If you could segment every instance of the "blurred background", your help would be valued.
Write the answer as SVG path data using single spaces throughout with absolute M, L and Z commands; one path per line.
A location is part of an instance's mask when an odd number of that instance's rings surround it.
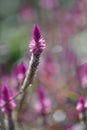
M 87 15 L 86 9 L 87 5 L 87 1 L 85 0 L 35 0 L 17 0 L 13 1 L 7 0 L 8 1 L 2 0 L 0 0 L 0 50 L 1 48 L 0 55 L 0 63 L 4 68 L 4 65 L 9 64 L 9 70 L 15 62 L 16 63 L 19 59 L 19 58 L 26 54 L 28 50 L 27 48 L 29 42 L 31 38 L 31 31 L 34 24 L 35 23 L 36 23 L 41 27 L 44 37 L 46 41 L 47 48 L 46 49 L 48 50 L 60 44 L 64 45 L 68 43 L 73 44 L 69 46 L 74 46 L 73 48 L 77 54 L 78 55 L 80 55 L 80 60 L 84 59 L 85 61 L 86 56 L 85 52 L 82 55 L 82 51 L 87 51 L 85 50 L 86 48 L 87 47 L 83 47 L 87 44 L 85 43 L 86 39 L 86 35 Z M 77 37 L 75 38 L 71 38 L 75 36 Z M 79 53 L 81 50 L 81 55 Z M 74 41 L 71 40 L 75 39 L 74 40 Z M 7 68 L 6 66 L 5 69 Z
M 10 88 L 16 91 L 19 89 L 18 86 L 19 84 L 18 79 L 15 78 L 14 73 L 14 68 L 22 62 L 27 68 L 29 60 L 31 55 L 28 47 L 31 39 L 33 26 L 35 23 L 39 25 L 46 44 L 46 48 L 41 59 L 34 85 L 29 91 L 30 96 L 28 100 L 26 100 L 26 104 L 24 109 L 28 107 L 23 113 L 23 117 L 20 118 L 24 123 L 23 125 L 25 129 L 36 130 L 42 129 L 43 125 L 47 125 L 45 129 L 50 130 L 85 130 L 85 125 L 81 124 L 78 118 L 76 110 L 76 104 L 78 99 L 81 95 L 86 96 L 87 82 L 87 0 L 0 0 L 0 83 L 1 85 L 5 83 L 10 86 Z M 35 100 L 38 94 L 39 93 L 37 89 L 41 89 L 42 93 L 46 93 L 46 100 L 44 107 L 46 107 L 47 111 L 44 117 L 43 113 L 39 113 L 40 111 L 41 105 Z M 36 107 L 34 105 L 36 101 Z M 43 116 L 43 121 L 41 120 Z

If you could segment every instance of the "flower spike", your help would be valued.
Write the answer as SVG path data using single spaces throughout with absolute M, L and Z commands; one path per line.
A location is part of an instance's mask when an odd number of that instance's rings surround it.
M 35 24 L 33 30 L 32 35 L 32 39 L 29 46 L 30 48 L 30 52 L 31 52 L 35 55 L 37 56 L 41 54 L 45 47 L 45 43 L 44 45 L 45 40 L 43 40 L 43 38 L 41 34 L 41 32 L 39 26 Z
M 33 34 L 32 38 L 35 39 L 36 43 L 41 37 L 41 32 L 39 26 L 38 27 L 35 23 L 33 30 Z
M 2 89 L 1 93 L 2 91 L 1 96 L 1 104 L 0 105 L 2 106 L 6 103 L 7 103 L 2 109 L 2 111 L 8 115 L 10 115 L 15 106 L 15 104 L 13 100 L 9 102 L 9 101 L 11 97 L 10 91 L 6 85 L 4 85 L 3 87 L 2 85 Z

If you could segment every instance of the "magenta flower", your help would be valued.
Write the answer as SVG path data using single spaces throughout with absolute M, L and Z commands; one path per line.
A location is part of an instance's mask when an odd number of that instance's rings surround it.
M 85 105 L 85 98 L 81 96 L 79 99 L 78 104 L 77 102 L 76 110 L 80 112 L 83 112 L 81 111 L 85 110 L 84 103 Z
M 2 87 L 2 91 L 1 91 L 1 104 L 0 105 L 2 107 L 2 111 L 5 112 L 7 115 L 10 115 L 15 106 L 15 104 L 13 100 L 9 102 L 10 98 L 11 98 L 11 93 L 7 86 L 5 85 Z M 6 102 L 7 104 L 5 105 Z M 8 103 L 7 103 L 8 102 Z M 2 106 L 3 106 L 3 107 Z
M 25 77 L 26 73 L 26 68 L 23 62 L 21 63 L 15 67 L 15 68 L 14 72 L 19 83 L 22 83 Z
M 38 27 L 35 23 L 33 30 L 32 39 L 29 46 L 30 48 L 30 52 L 31 52 L 35 55 L 37 56 L 41 54 L 45 47 L 44 41 L 45 42 L 42 37 L 41 32 L 39 26 Z
M 81 96 L 79 99 L 78 103 L 77 104 L 76 109 L 78 113 L 79 119 L 84 120 L 85 118 L 85 113 L 87 109 L 87 100 L 83 97 Z

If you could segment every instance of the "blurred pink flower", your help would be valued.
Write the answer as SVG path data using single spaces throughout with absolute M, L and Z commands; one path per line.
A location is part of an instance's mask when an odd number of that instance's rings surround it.
M 87 108 L 87 99 L 86 101 L 85 97 L 81 96 L 80 97 L 77 103 L 76 108 L 78 115 L 79 119 L 81 120 L 85 120 Z
M 7 115 L 10 115 L 12 111 L 15 108 L 16 105 L 15 105 L 15 102 L 13 100 L 9 102 L 10 99 L 11 99 L 12 95 L 11 91 L 8 88 L 6 85 L 2 86 L 2 91 L 1 91 L 1 100 L 0 100 L 0 105 L 3 108 L 1 110 L 6 113 Z M 5 103 L 7 103 L 5 106 L 3 106 Z M 8 103 L 7 102 L 8 102 Z M 2 106 L 3 106 L 3 107 Z
M 47 113 L 51 112 L 50 111 L 51 106 L 51 102 L 50 99 L 45 98 L 43 101 L 44 106 L 46 114 Z M 37 112 L 41 114 L 42 112 L 43 107 L 40 101 L 36 101 L 35 105 L 35 109 Z
M 37 90 L 37 99 L 35 103 L 35 106 L 34 107 L 37 112 L 41 114 L 41 113 L 45 113 L 45 114 L 49 112 L 51 108 L 51 100 L 46 96 L 44 88 L 41 86 L 39 86 Z
M 18 65 L 17 64 L 14 70 L 14 73 L 19 84 L 20 82 L 20 85 L 23 81 L 25 77 L 26 73 L 26 68 L 24 63 L 23 62 L 21 63 Z
M 83 76 L 81 80 L 83 88 L 87 88 L 87 75 L 85 76 Z
M 84 111 L 85 109 L 85 98 L 81 96 L 79 99 L 78 104 L 77 102 L 76 110 L 80 112 Z
M 19 14 L 19 19 L 23 21 L 24 22 L 28 22 L 30 20 L 34 19 L 34 15 L 35 17 L 33 9 L 30 7 L 26 5 L 23 5 L 25 6 L 21 7 Z

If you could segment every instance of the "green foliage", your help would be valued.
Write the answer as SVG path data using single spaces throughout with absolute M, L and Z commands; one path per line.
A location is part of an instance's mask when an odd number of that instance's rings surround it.
M 25 53 L 27 52 L 28 48 L 29 36 L 29 32 L 26 31 L 28 30 L 24 27 L 15 28 L 17 27 L 9 29 L 5 28 L 5 31 L 4 29 L 1 37 L 1 43 L 3 43 L 8 46 L 8 51 L 9 51 L 7 55 L 8 58 L 6 62 L 7 62 L 8 65 L 9 63 L 9 68 L 11 68 L 24 54 Z

